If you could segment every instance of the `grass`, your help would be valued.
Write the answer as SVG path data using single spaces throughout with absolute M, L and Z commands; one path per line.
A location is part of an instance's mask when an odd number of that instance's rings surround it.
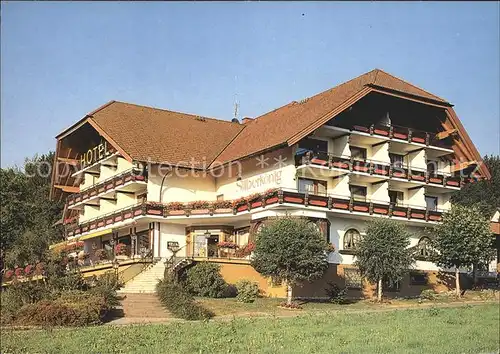
M 144 353 L 148 352 L 163 353 L 279 353 L 474 353 L 498 351 L 499 315 L 498 303 L 471 306 L 467 305 L 456 308 L 433 308 L 372 312 L 332 311 L 327 313 L 305 312 L 298 317 L 282 318 L 275 317 L 261 318 L 236 318 L 225 321 L 195 322 L 175 322 L 167 324 L 92 327 L 75 329 L 64 329 L 17 331 L 3 329 L 1 335 L 1 353 Z

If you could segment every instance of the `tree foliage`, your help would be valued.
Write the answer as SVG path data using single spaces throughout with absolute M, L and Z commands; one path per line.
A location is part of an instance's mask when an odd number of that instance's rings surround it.
M 271 219 L 261 230 L 257 236 L 256 246 L 252 260 L 252 265 L 260 274 L 285 282 L 288 287 L 288 302 L 291 303 L 291 287 L 303 281 L 310 281 L 321 277 L 328 267 L 327 255 L 328 245 L 321 233 L 314 224 L 306 219 L 288 216 Z
M 454 205 L 448 213 L 444 214 L 443 218 L 443 222 L 435 226 L 433 230 L 433 246 L 436 250 L 435 260 L 438 265 L 450 268 L 455 268 L 457 277 L 456 281 L 457 291 L 457 295 L 460 295 L 460 286 L 458 276 L 458 268 L 469 267 L 479 263 L 488 263 L 494 258 L 494 250 L 492 247 L 493 238 L 490 230 L 489 219 L 485 216 L 480 207 L 476 205 L 469 207 Z
M 358 243 L 355 253 L 355 264 L 359 269 L 362 275 L 368 279 L 369 281 L 378 285 L 378 300 L 381 301 L 382 291 L 382 284 L 383 280 L 394 281 L 399 281 L 408 271 L 414 262 L 413 251 L 409 248 L 411 235 L 404 224 L 390 219 L 378 219 L 370 222 L 367 226 L 366 234 Z
M 1 222 L 0 226 L 1 238 L 0 248 L 9 266 L 23 265 L 43 258 L 43 253 L 47 248 L 48 244 L 61 239 L 62 231 L 53 225 L 60 219 L 63 206 L 63 202 L 55 202 L 49 199 L 51 184 L 51 174 L 54 158 L 54 152 L 27 159 L 22 169 L 15 167 L 0 169 L 0 197 L 1 201 L 0 214 Z
M 483 160 L 493 177 L 489 180 L 483 180 L 465 185 L 461 190 L 453 194 L 452 201 L 454 204 L 458 204 L 466 206 L 478 205 L 479 208 L 484 215 L 490 218 L 496 210 L 500 208 L 500 156 L 485 156 Z

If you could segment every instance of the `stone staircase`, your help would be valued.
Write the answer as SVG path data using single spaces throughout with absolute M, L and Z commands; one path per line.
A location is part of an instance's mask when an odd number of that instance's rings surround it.
M 156 285 L 160 279 L 163 279 L 165 270 L 164 262 L 160 260 L 154 264 L 149 268 L 139 274 L 134 278 L 127 282 L 124 287 L 117 291 L 117 293 L 122 294 L 140 294 L 138 293 L 154 294 Z
M 126 293 L 121 301 L 123 310 L 123 316 L 131 318 L 165 318 L 172 317 L 163 307 L 160 302 L 156 295 L 152 293 Z

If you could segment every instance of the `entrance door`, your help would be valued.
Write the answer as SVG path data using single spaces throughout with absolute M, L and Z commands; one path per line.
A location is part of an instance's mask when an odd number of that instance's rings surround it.
M 208 238 L 207 239 L 207 256 L 215 258 L 218 257 L 218 249 L 217 245 L 219 242 L 219 235 L 212 235 Z

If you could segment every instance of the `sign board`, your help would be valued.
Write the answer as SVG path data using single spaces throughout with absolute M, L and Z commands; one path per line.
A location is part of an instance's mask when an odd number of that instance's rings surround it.
M 171 251 L 178 250 L 179 248 L 179 242 L 173 241 L 167 241 L 167 249 Z
M 260 189 L 264 187 L 271 188 L 280 186 L 282 181 L 282 170 L 277 170 L 279 171 L 274 171 L 250 178 L 238 181 L 237 185 L 240 192 L 245 192 L 250 191 L 256 189 Z
M 81 154 L 79 158 L 81 164 L 81 168 L 84 168 L 95 163 L 96 162 L 108 156 L 113 152 L 108 147 L 107 141 L 105 140 L 98 145 L 91 148 L 86 152 Z

